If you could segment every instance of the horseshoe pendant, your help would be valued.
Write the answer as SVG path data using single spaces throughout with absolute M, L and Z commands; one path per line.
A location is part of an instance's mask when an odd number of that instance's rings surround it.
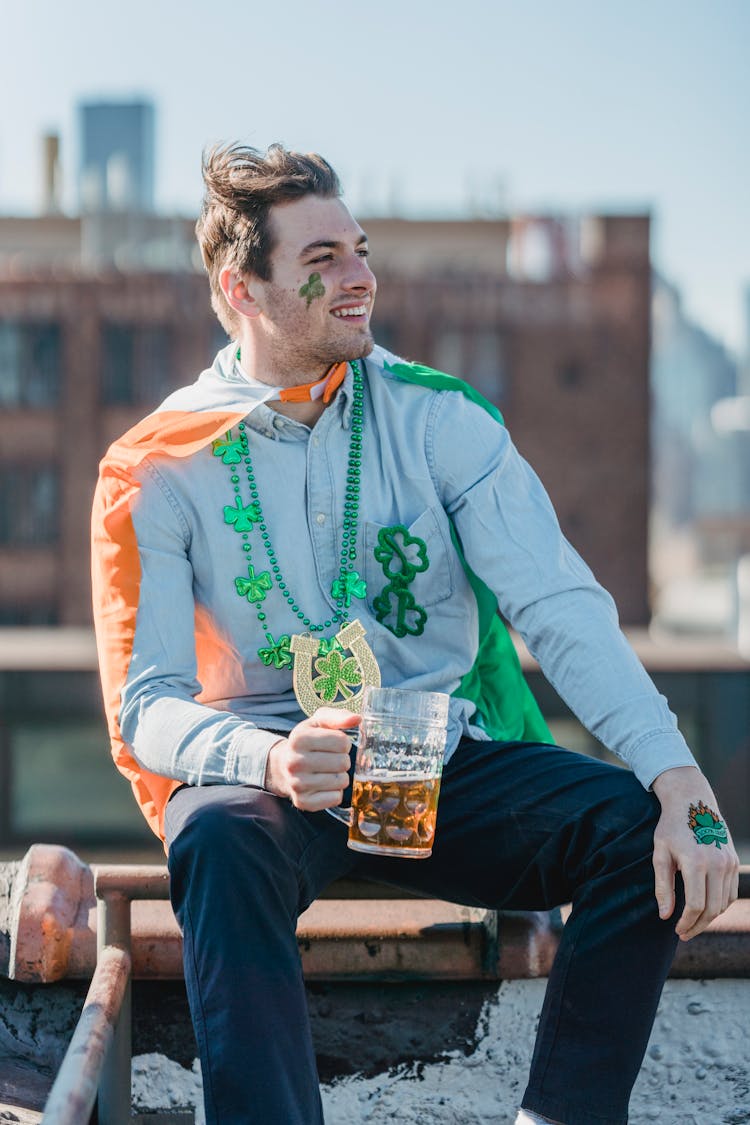
M 294 656 L 293 685 L 295 695 L 304 713 L 310 717 L 320 706 L 327 706 L 359 712 L 362 707 L 365 686 L 380 687 L 381 680 L 379 667 L 371 649 L 365 640 L 365 630 L 359 620 L 355 620 L 342 627 L 335 639 L 343 650 L 349 649 L 356 662 L 359 678 L 356 691 L 349 691 L 345 676 L 336 677 L 336 668 L 331 668 L 328 680 L 330 685 L 329 692 L 336 690 L 331 700 L 321 694 L 321 688 L 316 689 L 313 685 L 313 660 L 319 656 L 319 639 L 309 635 L 292 635 L 290 647 Z M 316 661 L 317 681 L 325 680 L 328 669 L 320 666 L 320 661 Z M 334 649 L 325 659 L 333 655 L 337 656 L 336 664 L 342 664 L 341 658 Z

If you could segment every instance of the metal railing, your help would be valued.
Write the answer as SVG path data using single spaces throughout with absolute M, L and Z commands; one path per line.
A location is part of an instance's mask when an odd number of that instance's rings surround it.
M 164 900 L 169 899 L 169 878 L 166 868 L 155 866 L 121 868 L 114 866 L 99 866 L 94 872 L 97 903 L 97 964 L 80 1018 L 49 1096 L 42 1120 L 43 1125 L 84 1125 L 89 1121 L 96 1101 L 99 1125 L 133 1125 L 141 1119 L 131 1113 L 131 1069 L 132 1035 L 131 981 L 132 961 L 131 938 L 131 904 L 133 899 Z M 147 1119 L 164 1125 L 193 1122 L 193 1111 L 170 1112 L 157 1115 L 150 1114 Z
M 95 891 L 97 899 L 97 964 L 80 1018 L 46 1104 L 41 1125 L 87 1125 L 96 1101 L 98 1125 L 133 1125 L 157 1122 L 161 1125 L 187 1125 L 195 1120 L 193 1110 L 153 1113 L 141 1116 L 131 1114 L 131 1070 L 132 1036 L 131 984 L 132 962 L 131 937 L 131 904 L 133 900 L 169 900 L 169 876 L 166 868 L 157 866 L 123 867 L 112 865 L 94 868 Z M 750 899 L 750 865 L 740 870 L 739 899 Z

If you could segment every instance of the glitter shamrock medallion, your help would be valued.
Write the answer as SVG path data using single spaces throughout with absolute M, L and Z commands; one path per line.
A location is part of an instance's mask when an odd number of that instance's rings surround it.
M 724 824 L 711 809 L 702 802 L 697 805 L 690 804 L 688 826 L 693 832 L 697 844 L 714 845 L 720 849 L 722 844 L 728 845 L 728 833 Z

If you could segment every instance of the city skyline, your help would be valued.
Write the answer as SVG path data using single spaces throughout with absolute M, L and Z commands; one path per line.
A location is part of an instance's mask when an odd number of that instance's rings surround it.
M 294 0 L 277 13 L 251 7 L 234 12 L 218 27 L 198 2 L 135 0 L 128 12 L 103 11 L 90 0 L 73 0 L 64 10 L 33 0 L 5 12 L 6 43 L 34 40 L 35 74 L 30 81 L 23 51 L 8 52 L 3 78 L 7 90 L 0 113 L 0 214 L 37 212 L 42 196 L 41 135 L 49 130 L 60 132 L 64 210 L 74 211 L 78 104 L 87 100 L 153 99 L 157 110 L 156 207 L 163 212 L 194 215 L 200 199 L 199 156 L 205 143 L 236 138 L 263 148 L 274 140 L 324 153 L 340 171 L 351 208 L 360 215 L 391 212 L 409 217 L 466 215 L 469 211 L 558 213 L 648 211 L 654 216 L 653 265 L 682 290 L 686 312 L 736 353 L 745 351 L 744 288 L 750 279 L 750 163 L 743 112 L 750 101 L 750 78 L 745 58 L 750 29 L 750 6 L 739 0 L 614 4 L 575 0 L 563 7 L 546 0 L 525 6 L 502 0 L 488 9 L 477 0 L 462 5 L 460 22 L 448 5 L 417 0 L 407 8 L 386 0 L 376 10 L 343 19 L 340 8 L 326 2 L 310 8 Z

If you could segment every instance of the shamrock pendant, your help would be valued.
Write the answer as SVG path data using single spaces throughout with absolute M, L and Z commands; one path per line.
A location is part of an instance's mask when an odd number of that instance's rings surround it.
M 304 714 L 311 715 L 321 706 L 341 708 L 357 712 L 361 710 L 365 686 L 380 686 L 380 671 L 372 650 L 364 639 L 365 631 L 359 620 L 345 624 L 329 644 L 327 653 L 321 653 L 321 642 L 311 635 L 294 635 L 291 639 L 291 650 L 294 655 L 293 684 L 296 697 Z M 347 649 L 352 653 L 351 657 L 345 655 Z
M 279 637 L 278 641 L 274 641 L 273 636 L 267 632 L 266 637 L 269 646 L 258 649 L 258 655 L 264 665 L 268 667 L 272 666 L 280 670 L 292 666 L 293 658 L 290 646 L 291 640 L 290 635 L 286 634 Z
M 342 601 L 346 608 L 350 608 L 352 596 L 364 600 L 367 590 L 366 583 L 356 570 L 349 570 L 341 577 L 334 580 L 331 587 L 331 597 L 337 601 Z

